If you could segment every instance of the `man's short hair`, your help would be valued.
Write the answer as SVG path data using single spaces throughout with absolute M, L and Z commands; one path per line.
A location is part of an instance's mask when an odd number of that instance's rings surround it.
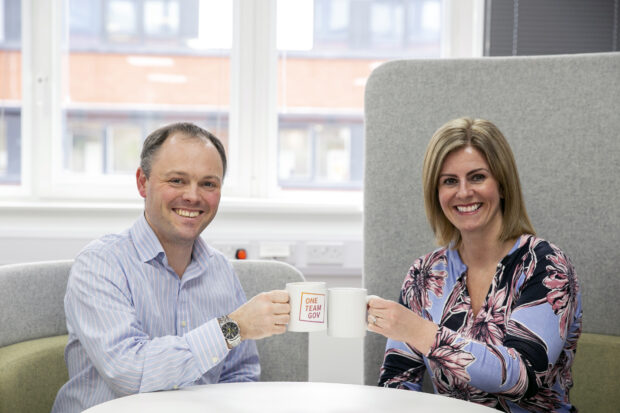
M 157 152 L 169 136 L 176 133 L 181 133 L 187 137 L 192 138 L 197 138 L 209 141 L 215 146 L 221 158 L 223 167 L 223 176 L 225 176 L 227 167 L 227 160 L 224 146 L 218 138 L 206 130 L 190 122 L 177 122 L 159 128 L 148 135 L 143 144 L 140 159 L 140 166 L 147 178 L 149 178 L 151 173 L 152 161 Z

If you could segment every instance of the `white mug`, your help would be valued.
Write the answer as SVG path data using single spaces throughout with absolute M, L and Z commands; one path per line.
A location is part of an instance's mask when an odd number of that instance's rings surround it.
M 365 337 L 367 328 L 367 290 L 363 288 L 356 288 L 340 287 L 338 288 L 330 288 L 328 291 L 328 325 L 327 332 L 329 336 L 337 337 L 352 338 Z
M 301 332 L 311 332 L 325 330 L 327 326 L 327 291 L 325 282 L 295 282 L 286 284 L 286 290 L 289 294 L 289 301 L 291 309 L 288 327 L 288 331 Z

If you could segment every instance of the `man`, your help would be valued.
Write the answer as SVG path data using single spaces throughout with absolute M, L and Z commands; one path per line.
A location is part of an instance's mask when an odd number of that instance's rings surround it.
M 253 340 L 286 332 L 290 309 L 287 291 L 277 290 L 259 294 L 247 302 L 242 288 L 227 259 L 204 242 L 200 235 L 216 215 L 226 168 L 226 157 L 221 142 L 207 131 L 189 123 L 176 123 L 156 130 L 145 140 L 136 176 L 138 191 L 145 201 L 144 213 L 131 228 L 119 234 L 108 235 L 91 243 L 81 251 L 72 267 L 65 298 L 65 308 L 69 338 L 65 353 L 70 379 L 59 391 L 52 412 L 77 412 L 108 400 L 132 393 L 172 389 L 194 384 L 257 380 L 260 372 L 257 350 Z

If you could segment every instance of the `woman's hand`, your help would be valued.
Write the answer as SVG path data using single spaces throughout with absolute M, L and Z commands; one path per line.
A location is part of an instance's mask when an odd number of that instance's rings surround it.
M 394 301 L 386 300 L 376 296 L 371 296 L 368 301 L 368 330 L 377 333 L 394 340 L 404 342 L 419 351 L 423 354 L 427 354 L 434 341 L 438 326 L 431 321 L 424 319 L 404 306 Z

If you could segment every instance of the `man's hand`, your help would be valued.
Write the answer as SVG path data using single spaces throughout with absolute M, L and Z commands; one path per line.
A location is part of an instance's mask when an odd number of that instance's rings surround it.
M 257 295 L 228 316 L 239 324 L 241 337 L 243 340 L 248 339 L 261 339 L 276 334 L 281 334 L 285 332 L 290 318 L 289 294 L 284 290 L 272 290 L 274 291 L 264 292 Z

